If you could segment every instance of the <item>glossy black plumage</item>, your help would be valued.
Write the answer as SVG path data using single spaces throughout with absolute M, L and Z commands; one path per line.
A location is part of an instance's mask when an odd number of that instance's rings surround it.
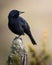
M 10 30 L 14 33 L 20 35 L 18 36 L 23 35 L 24 35 L 25 32 L 29 37 L 31 40 L 33 44 L 37 44 L 36 43 L 31 33 L 30 28 L 26 20 L 23 20 L 25 19 L 19 16 L 21 13 L 25 13 L 23 12 L 21 12 L 17 10 L 14 10 L 10 11 L 10 12 L 8 16 L 8 25 Z

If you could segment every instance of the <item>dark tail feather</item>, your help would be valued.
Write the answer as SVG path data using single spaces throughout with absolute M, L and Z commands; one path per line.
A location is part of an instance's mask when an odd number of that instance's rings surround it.
M 29 36 L 31 41 L 33 44 L 34 45 L 36 45 L 36 43 L 32 35 L 32 34 L 27 35 Z

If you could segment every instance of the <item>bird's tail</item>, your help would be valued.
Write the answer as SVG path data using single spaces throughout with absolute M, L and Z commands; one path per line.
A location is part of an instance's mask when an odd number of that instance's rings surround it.
M 36 43 L 31 33 L 27 35 L 29 36 L 31 41 L 33 44 L 34 45 L 36 45 Z

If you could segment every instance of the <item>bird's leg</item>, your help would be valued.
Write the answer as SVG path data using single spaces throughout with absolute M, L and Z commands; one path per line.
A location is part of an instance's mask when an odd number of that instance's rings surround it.
M 18 35 L 18 38 L 20 38 L 20 35 Z
M 20 38 L 19 34 L 18 36 L 15 37 L 14 40 Z
M 21 36 L 20 38 L 21 35 L 18 35 L 18 39 L 19 38 L 22 40 Z

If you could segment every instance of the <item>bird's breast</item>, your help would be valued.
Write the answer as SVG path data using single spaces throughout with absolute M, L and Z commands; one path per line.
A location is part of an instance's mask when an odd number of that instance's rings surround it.
M 15 33 L 16 35 L 17 31 L 15 27 L 15 23 L 9 22 L 8 25 L 9 29 L 14 33 Z

